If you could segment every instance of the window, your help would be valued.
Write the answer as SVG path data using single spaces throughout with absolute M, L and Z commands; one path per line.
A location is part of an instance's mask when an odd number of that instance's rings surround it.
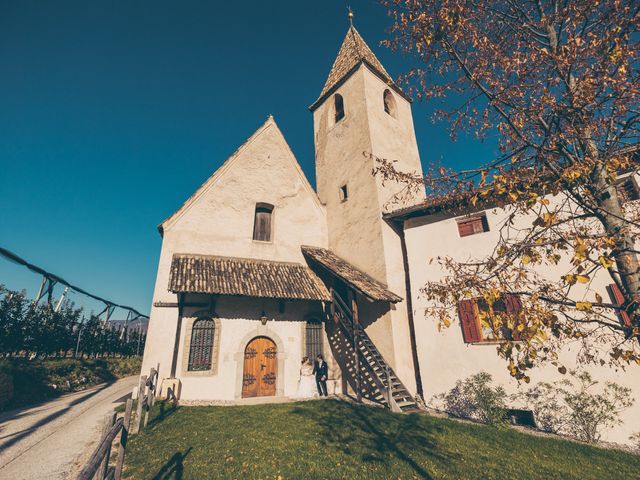
M 396 106 L 395 99 L 392 93 L 389 89 L 386 89 L 383 94 L 384 111 L 392 117 L 396 118 Z
M 519 325 L 521 319 L 519 313 L 522 308 L 520 297 L 515 294 L 505 294 L 490 306 L 484 299 L 472 299 L 460 301 L 458 305 L 458 313 L 465 343 L 495 342 L 511 340 L 518 340 L 520 335 Z M 492 319 L 499 320 L 495 325 Z
M 306 328 L 306 354 L 312 362 L 319 355 L 323 355 L 323 334 L 322 323 L 318 320 L 314 320 L 307 321 Z
M 347 186 L 346 184 L 341 186 L 339 192 L 340 196 L 340 200 L 343 202 L 347 200 L 348 198 L 348 191 Z
M 344 118 L 345 114 L 343 97 L 339 94 L 335 94 L 334 97 L 334 113 L 335 111 L 334 123 L 338 123 L 340 120 Z
M 617 306 L 622 306 L 625 302 L 624 296 L 617 284 L 614 283 L 607 286 L 607 291 L 612 303 Z M 631 327 L 631 319 L 629 316 L 628 312 L 621 309 L 616 310 L 616 314 L 621 324 L 627 327 Z
M 215 329 L 213 319 L 199 319 L 194 322 L 192 328 L 189 352 L 188 371 L 199 371 L 210 370 L 212 365 L 212 357 Z
M 489 232 L 489 227 L 487 219 L 485 213 L 469 217 L 462 218 L 457 220 L 458 231 L 460 237 L 464 237 L 479 233 L 485 232 Z
M 635 182 L 633 178 L 630 176 L 619 181 L 616 185 L 616 189 L 620 203 L 624 204 L 630 201 L 639 200 L 640 198 L 640 193 L 638 187 Z
M 254 221 L 253 240 L 259 241 L 270 242 L 272 237 L 272 221 L 273 205 L 262 203 L 256 204 Z

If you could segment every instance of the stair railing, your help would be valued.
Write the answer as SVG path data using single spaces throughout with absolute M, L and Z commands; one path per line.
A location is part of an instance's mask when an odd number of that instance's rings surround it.
M 358 359 L 361 361 L 353 367 L 357 369 L 356 373 L 359 377 L 360 373 L 358 367 L 365 366 L 376 386 L 384 397 L 388 398 L 388 389 L 384 382 L 380 380 L 379 376 L 361 351 L 359 347 L 355 342 L 355 338 L 359 332 L 362 336 L 367 336 L 361 326 L 355 324 L 350 310 L 336 292 L 332 288 L 331 292 L 333 301 L 331 307 L 333 318 L 338 319 L 339 323 L 347 338 L 351 342 Z M 384 368 L 375 357 L 372 356 L 373 360 L 380 368 Z M 357 389 L 361 388 L 357 377 L 356 376 Z M 393 404 L 388 403 L 389 407 Z M 359 330 L 356 332 L 356 327 Z

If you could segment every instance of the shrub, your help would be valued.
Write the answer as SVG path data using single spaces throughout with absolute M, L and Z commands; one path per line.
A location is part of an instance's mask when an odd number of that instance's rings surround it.
M 454 388 L 445 394 L 438 395 L 436 399 L 442 401 L 445 410 L 450 414 L 457 417 L 470 419 L 491 425 L 497 425 L 505 423 L 507 394 L 502 387 L 492 385 L 492 376 L 484 371 L 462 380 L 458 380 Z
M 629 438 L 632 442 L 633 447 L 639 452 L 640 452 L 640 432 L 636 432 L 629 437 Z
M 607 382 L 600 386 L 598 381 L 593 380 L 589 373 L 572 371 L 569 378 L 551 383 L 545 382 L 540 383 L 525 392 L 523 396 L 535 413 L 538 426 L 545 431 L 569 435 L 590 443 L 599 442 L 603 430 L 613 427 L 621 422 L 619 415 L 621 411 L 631 406 L 633 402 L 630 389 L 611 382 Z

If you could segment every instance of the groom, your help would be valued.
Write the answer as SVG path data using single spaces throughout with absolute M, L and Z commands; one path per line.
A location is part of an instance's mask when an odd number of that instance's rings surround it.
M 314 364 L 313 374 L 315 372 L 316 383 L 319 395 L 327 397 L 327 387 L 326 382 L 328 374 L 328 370 L 326 362 L 324 360 L 322 355 L 318 355 Z

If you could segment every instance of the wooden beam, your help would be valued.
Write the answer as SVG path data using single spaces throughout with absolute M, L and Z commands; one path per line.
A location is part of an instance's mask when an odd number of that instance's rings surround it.
M 358 340 L 359 342 L 358 334 L 359 316 L 356 295 L 352 289 L 348 289 L 348 299 L 349 297 L 352 312 L 353 322 L 353 336 L 355 357 L 354 361 L 355 365 L 356 377 L 355 379 L 356 383 L 356 397 L 358 402 L 361 402 L 361 379 L 359 351 Z
M 176 308 L 180 306 L 179 302 L 154 302 L 153 306 L 161 308 Z M 200 307 L 202 308 L 209 307 L 211 303 L 209 302 L 183 302 L 182 305 L 184 307 Z

